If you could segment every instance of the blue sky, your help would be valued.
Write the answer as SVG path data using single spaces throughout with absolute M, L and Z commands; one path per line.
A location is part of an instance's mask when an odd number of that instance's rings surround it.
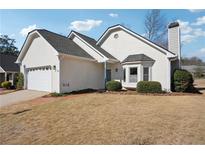
M 42 28 L 64 35 L 68 35 L 71 29 L 73 29 L 96 39 L 98 39 L 107 28 L 108 27 L 117 24 L 122 24 L 127 27 L 139 34 L 144 34 L 144 19 L 145 15 L 148 10 L 119 10 L 117 9 L 109 10 L 49 10 L 0 10 L 0 34 L 7 34 L 12 38 L 16 39 L 16 45 L 20 50 L 28 32 L 35 28 Z M 171 22 L 177 20 L 181 23 L 181 37 L 183 45 L 182 46 L 182 56 L 190 57 L 195 56 L 199 57 L 205 61 L 205 10 L 161 10 L 167 20 Z

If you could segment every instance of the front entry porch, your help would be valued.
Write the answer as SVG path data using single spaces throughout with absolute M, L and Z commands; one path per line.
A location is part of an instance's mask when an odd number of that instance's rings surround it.
M 8 81 L 12 83 L 13 86 L 15 81 L 15 80 L 17 73 L 18 72 L 1 72 L 0 75 L 0 83 L 5 82 L 3 81 Z
M 113 80 L 118 81 L 122 83 L 122 87 L 125 88 L 129 89 L 130 88 L 136 88 L 137 82 L 142 81 L 152 81 L 152 67 L 155 61 L 152 59 L 142 54 L 138 54 L 140 55 L 131 55 L 127 57 L 124 61 L 120 62 L 110 63 L 108 62 L 104 63 L 104 71 L 105 83 L 110 80 Z

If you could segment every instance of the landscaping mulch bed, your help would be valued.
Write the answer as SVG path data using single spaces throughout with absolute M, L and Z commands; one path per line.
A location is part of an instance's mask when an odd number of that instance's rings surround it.
M 184 96 L 197 95 L 197 96 L 201 94 L 195 93 L 188 93 L 172 92 L 156 93 L 138 93 L 137 91 L 127 90 L 128 91 L 123 90 L 121 91 L 107 91 L 102 93 L 105 94 L 113 94 L 128 95 L 142 95 L 157 96 Z
M 171 92 L 155 93 L 140 93 L 134 90 L 129 90 L 113 91 L 97 90 L 93 90 L 85 91 L 87 90 L 83 90 L 81 91 L 77 91 L 68 93 L 56 94 L 51 94 L 53 93 L 43 96 L 44 98 L 55 97 L 72 97 L 76 95 L 81 95 L 90 93 L 101 94 L 108 94 L 125 95 L 140 95 L 157 96 L 191 96 L 189 95 L 195 96 L 202 95 L 198 93 L 189 93 Z

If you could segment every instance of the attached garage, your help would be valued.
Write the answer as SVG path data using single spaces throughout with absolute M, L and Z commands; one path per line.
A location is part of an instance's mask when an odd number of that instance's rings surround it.
M 45 66 L 43 67 L 33 68 L 29 68 L 27 72 L 27 89 L 33 90 L 46 91 L 51 92 L 52 90 L 52 70 L 50 66 Z

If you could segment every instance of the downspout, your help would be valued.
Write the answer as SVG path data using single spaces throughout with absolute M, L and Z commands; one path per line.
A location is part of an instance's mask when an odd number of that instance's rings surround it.
M 107 61 L 105 59 L 104 64 L 104 88 L 106 89 L 107 75 L 107 71 L 106 73 L 107 67 Z
M 167 68 L 168 66 L 167 77 L 167 87 L 166 91 L 169 92 L 171 91 L 171 62 L 168 58 Z
M 23 72 L 24 76 L 24 89 L 27 89 L 28 88 L 27 81 L 27 72 L 28 74 L 27 70 L 26 65 L 23 65 L 23 69 L 24 73 Z

